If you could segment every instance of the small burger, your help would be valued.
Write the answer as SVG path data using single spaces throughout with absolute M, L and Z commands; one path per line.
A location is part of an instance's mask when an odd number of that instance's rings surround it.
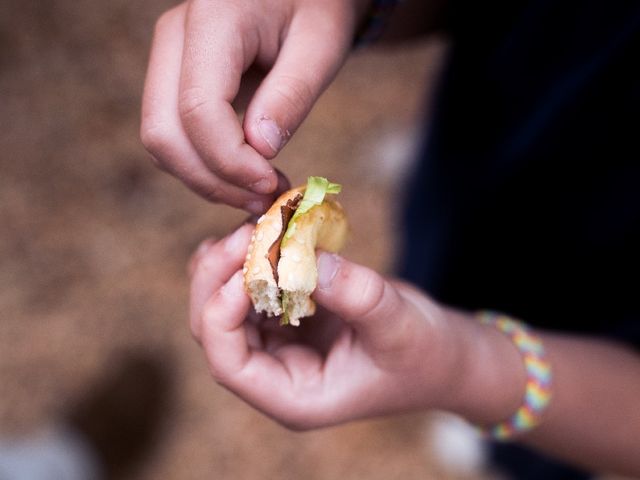
M 271 207 L 258 221 L 249 246 L 243 270 L 245 287 L 257 313 L 264 312 L 269 316 L 281 316 L 281 324 L 298 326 L 301 318 L 314 315 L 315 305 L 310 296 L 317 286 L 316 248 L 331 252 L 337 252 L 345 245 L 348 231 L 348 224 L 343 208 L 332 197 L 340 192 L 341 186 L 321 177 L 309 177 L 307 185 L 289 190 L 280 196 Z

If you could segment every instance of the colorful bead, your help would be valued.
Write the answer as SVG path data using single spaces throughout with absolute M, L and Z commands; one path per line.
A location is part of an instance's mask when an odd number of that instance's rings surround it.
M 526 324 L 501 314 L 486 311 L 477 314 L 481 323 L 493 326 L 507 335 L 521 352 L 527 376 L 526 388 L 523 403 L 513 416 L 507 420 L 491 427 L 480 429 L 483 433 L 495 439 L 502 440 L 507 440 L 518 434 L 532 429 L 539 424 L 542 414 L 550 402 L 552 394 L 551 386 L 552 382 L 552 371 L 550 362 L 546 357 L 543 342 Z

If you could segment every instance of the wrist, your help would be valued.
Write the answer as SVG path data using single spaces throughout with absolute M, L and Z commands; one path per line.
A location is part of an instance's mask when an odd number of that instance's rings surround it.
M 449 394 L 443 400 L 441 408 L 463 416 L 472 423 L 483 425 L 495 424 L 509 418 L 520 407 L 526 387 L 526 372 L 520 352 L 506 336 L 491 326 L 480 324 L 473 315 L 463 313 L 447 308 L 446 315 L 454 336 L 456 357 L 450 376 Z

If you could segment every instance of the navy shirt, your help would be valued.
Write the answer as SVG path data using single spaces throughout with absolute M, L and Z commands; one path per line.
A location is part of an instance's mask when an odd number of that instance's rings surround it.
M 442 302 L 467 309 L 497 309 L 544 328 L 609 336 L 640 344 L 640 106 L 640 2 L 560 1 L 555 0 L 470 2 L 453 0 L 448 18 L 453 47 L 438 90 L 436 106 L 419 166 L 409 185 L 405 219 L 404 258 L 401 262 L 401 273 Z

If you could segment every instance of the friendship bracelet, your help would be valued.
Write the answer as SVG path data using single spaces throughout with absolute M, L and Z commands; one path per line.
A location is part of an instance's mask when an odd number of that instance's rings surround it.
M 396 6 L 402 0 L 373 0 L 370 8 L 365 20 L 359 30 L 355 38 L 354 45 L 357 48 L 365 46 L 375 42 L 381 37 Z
M 503 441 L 535 428 L 540 422 L 542 414 L 550 402 L 552 394 L 551 388 L 552 378 L 551 364 L 546 356 L 542 340 L 525 324 L 502 314 L 488 311 L 478 313 L 479 321 L 483 324 L 493 326 L 507 335 L 522 354 L 527 376 L 526 386 L 523 404 L 511 418 L 490 427 L 481 429 L 482 433 L 492 438 Z

